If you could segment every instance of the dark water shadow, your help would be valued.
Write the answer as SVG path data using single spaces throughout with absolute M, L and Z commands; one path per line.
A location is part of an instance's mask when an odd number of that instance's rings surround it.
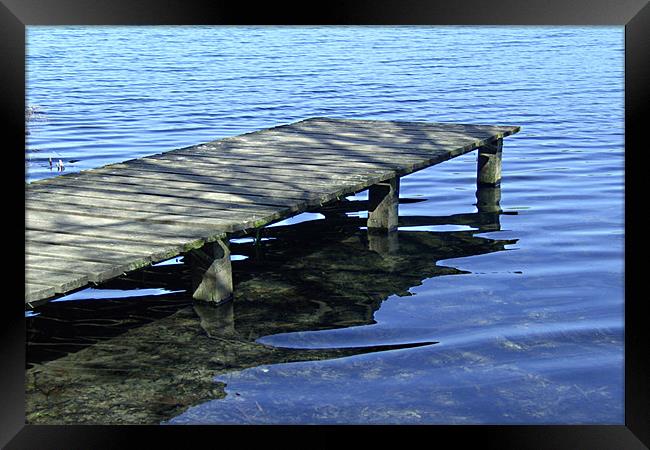
M 277 348 L 256 342 L 260 337 L 287 332 L 324 330 L 372 324 L 382 302 L 392 295 L 410 295 L 409 289 L 432 277 L 465 273 L 453 267 L 438 265 L 436 261 L 502 251 L 517 240 L 494 240 L 476 234 L 499 230 L 500 209 L 479 208 L 479 212 L 442 217 L 410 216 L 400 218 L 400 230 L 389 235 L 373 235 L 363 228 L 365 220 L 347 214 L 365 208 L 364 202 L 341 202 L 318 209 L 326 219 L 264 228 L 255 238 L 231 242 L 231 253 L 248 257 L 233 262 L 234 300 L 218 307 L 193 303 L 188 292 L 128 299 L 102 299 L 55 302 L 38 308 L 35 315 L 28 318 L 26 405 L 27 423 L 160 423 L 201 402 L 225 397 L 224 384 L 213 382 L 216 375 L 266 364 L 321 360 L 432 344 L 436 342 L 406 342 L 395 345 L 377 344 L 353 348 L 300 349 Z M 151 267 L 101 285 L 105 289 L 159 288 L 174 291 L 188 289 L 189 272 L 183 263 Z M 410 231 L 410 227 L 424 227 L 439 225 L 464 225 L 472 229 L 464 231 Z

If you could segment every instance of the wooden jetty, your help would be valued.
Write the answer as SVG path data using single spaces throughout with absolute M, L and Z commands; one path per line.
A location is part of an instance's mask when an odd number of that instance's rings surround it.
M 503 138 L 519 131 L 519 127 L 483 125 L 315 118 L 76 173 L 71 173 L 26 185 L 26 221 L 25 302 L 29 308 L 52 298 L 182 254 L 195 269 L 194 299 L 218 303 L 230 298 L 233 290 L 228 239 L 369 188 L 367 227 L 370 233 L 389 233 L 397 227 L 399 186 L 400 177 L 478 149 L 477 182 L 478 186 L 494 186 L 500 183 Z

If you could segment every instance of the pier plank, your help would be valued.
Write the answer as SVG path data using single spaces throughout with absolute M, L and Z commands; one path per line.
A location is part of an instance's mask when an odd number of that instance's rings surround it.
M 29 305 L 33 301 L 54 296 L 56 293 L 54 286 L 42 284 L 32 281 L 31 281 L 25 285 L 25 302 Z
M 215 203 L 231 209 L 249 210 L 251 205 L 253 210 L 265 210 L 264 206 L 286 206 L 295 204 L 296 198 L 284 197 L 280 194 L 275 195 L 271 192 L 259 195 L 244 193 L 234 193 L 211 191 L 200 191 L 176 189 L 154 186 L 146 187 L 142 186 L 140 194 L 157 197 L 148 197 L 152 200 L 177 197 L 188 201 L 192 199 Z M 64 197 L 54 197 L 50 200 L 58 207 L 66 202 L 67 196 L 75 191 L 65 185 L 50 184 L 28 192 L 27 196 L 33 196 L 47 192 L 57 192 L 57 186 L 66 188 L 58 189 Z M 84 184 L 84 191 L 93 190 L 98 191 L 127 191 L 123 186 L 115 186 L 100 180 L 93 184 Z M 113 193 L 106 198 L 116 197 L 120 193 Z
M 362 178 L 376 171 L 385 171 L 389 169 L 379 169 L 362 171 L 345 170 L 344 166 L 331 171 L 316 171 L 309 167 L 296 165 L 284 166 L 279 164 L 265 166 L 257 164 L 249 165 L 237 164 L 233 162 L 224 162 L 217 167 L 209 164 L 195 164 L 190 167 L 185 164 L 166 160 L 142 159 L 135 161 L 130 161 L 121 165 L 113 165 L 117 168 L 138 168 L 142 170 L 150 170 L 160 172 L 187 173 L 191 174 L 216 175 L 231 174 L 236 175 L 240 173 L 259 176 L 260 178 L 269 177 L 273 179 L 290 179 L 298 176 L 305 179 L 334 180 L 341 182 L 349 180 Z
M 262 154 L 258 152 L 246 154 L 250 159 L 239 157 L 235 158 L 222 156 L 215 152 L 211 154 L 200 154 L 178 153 L 173 155 L 149 157 L 145 160 L 161 161 L 177 163 L 171 167 L 181 167 L 189 165 L 195 168 L 216 169 L 227 168 L 231 166 L 273 169 L 280 168 L 298 171 L 309 171 L 311 175 L 328 174 L 363 174 L 390 170 L 400 165 L 395 160 L 382 164 L 367 162 L 363 163 L 346 161 L 346 165 L 342 167 L 340 163 L 340 154 L 338 164 L 334 161 L 310 161 L 305 158 L 281 158 Z
M 390 141 L 364 142 L 357 142 L 338 138 L 327 142 L 315 139 L 309 139 L 297 134 L 290 134 L 284 137 L 278 136 L 271 136 L 255 139 L 249 137 L 236 141 L 230 141 L 226 142 L 218 141 L 206 143 L 203 147 L 197 147 L 197 151 L 206 148 L 212 148 L 224 153 L 232 152 L 247 148 L 265 149 L 281 151 L 287 154 L 304 154 L 310 152 L 330 156 L 342 155 L 348 157 L 367 157 L 371 156 L 378 157 L 382 154 L 394 157 L 420 156 L 447 150 L 450 146 L 430 142 L 403 144 Z M 467 140 L 462 146 L 480 142 L 484 140 Z M 376 153 L 381 150 L 381 154 Z
M 81 191 L 66 192 L 62 189 L 41 190 L 37 192 L 30 192 L 26 198 L 31 203 L 45 205 L 58 199 L 60 195 L 65 195 L 65 205 L 95 206 L 99 208 L 111 208 L 125 210 L 160 212 L 190 216 L 205 217 L 225 217 L 232 218 L 235 213 L 247 218 L 251 212 L 261 214 L 275 211 L 277 206 L 290 206 L 301 200 L 294 198 L 292 203 L 281 201 L 286 205 L 276 205 L 256 204 L 247 202 L 237 203 L 235 199 L 225 200 L 217 196 L 215 200 L 192 196 L 184 197 L 168 197 L 163 195 L 149 196 L 140 195 L 134 196 L 134 192 L 130 190 L 111 189 L 111 186 L 95 186 Z
M 81 287 L 85 286 L 89 281 L 87 276 L 81 274 L 63 273 L 26 266 L 25 269 L 25 275 L 26 285 L 28 288 L 34 283 L 36 283 L 52 287 L 57 294 L 62 294 Z M 38 298 L 33 298 L 29 301 L 34 301 L 39 300 Z
M 171 158 L 193 156 L 221 160 L 250 161 L 246 158 L 255 158 L 254 161 L 290 164 L 301 163 L 306 165 L 325 168 L 332 167 L 340 167 L 342 153 L 336 152 L 327 152 L 325 148 L 314 147 L 307 149 L 300 147 L 293 148 L 288 146 L 284 148 L 243 145 L 225 150 L 216 146 L 207 146 L 201 149 L 190 149 L 166 155 Z M 401 162 L 418 161 L 420 157 L 400 152 L 392 154 L 385 153 L 371 154 L 361 154 L 357 153 L 345 154 L 346 167 L 362 168 L 367 167 L 381 167 L 386 166 L 390 168 L 400 164 L 396 158 Z M 165 154 L 151 156 L 157 159 L 164 158 Z M 318 160 L 313 159 L 314 151 L 318 151 Z
M 131 252 L 127 253 L 112 249 L 101 249 L 96 247 L 89 251 L 89 247 L 61 244 L 57 244 L 37 242 L 27 242 L 25 248 L 26 258 L 38 256 L 60 257 L 73 260 L 99 262 L 106 262 L 118 264 L 129 264 L 133 262 L 140 266 L 153 262 L 149 252 L 143 252 L 139 253 Z
M 134 262 L 133 264 L 117 264 L 88 261 L 82 262 L 78 260 L 65 258 L 61 256 L 57 257 L 49 256 L 27 254 L 25 264 L 27 269 L 31 268 L 43 270 L 50 272 L 77 274 L 88 276 L 89 281 L 98 282 L 119 276 L 126 271 L 142 267 L 143 266 Z
M 69 191 L 71 186 L 79 188 L 77 194 L 82 195 L 91 190 L 96 189 L 100 181 L 102 189 L 138 194 L 134 200 L 153 201 L 158 197 L 181 202 L 185 205 L 188 199 L 195 199 L 195 193 L 210 192 L 257 195 L 265 197 L 269 197 L 269 189 L 273 189 L 273 196 L 290 199 L 308 199 L 318 192 L 327 192 L 322 188 L 311 191 L 293 189 L 284 183 L 274 183 L 257 180 L 225 179 L 218 180 L 220 184 L 210 183 L 205 178 L 203 183 L 195 181 L 186 181 L 181 177 L 175 177 L 172 173 L 168 176 L 146 172 L 125 170 L 118 174 L 104 175 L 98 175 L 91 180 L 87 177 L 56 177 L 61 179 L 58 183 L 43 184 L 37 189 L 32 190 L 33 193 L 49 191 L 53 191 L 58 188 Z
M 224 174 L 217 177 L 213 175 L 200 175 L 187 172 L 183 173 L 176 173 L 172 171 L 165 172 L 137 169 L 103 169 L 92 172 L 93 180 L 88 177 L 90 171 L 77 174 L 71 174 L 44 181 L 38 188 L 47 189 L 52 186 L 71 185 L 80 185 L 77 183 L 88 183 L 95 184 L 99 181 L 104 181 L 111 184 L 138 184 L 143 193 L 156 195 L 148 189 L 154 185 L 159 189 L 172 189 L 169 195 L 184 197 L 183 191 L 186 183 L 191 185 L 188 189 L 200 191 L 241 193 L 243 188 L 243 193 L 268 193 L 269 189 L 288 198 L 292 198 L 303 193 L 302 198 L 312 192 L 327 192 L 339 186 L 336 182 L 316 179 L 305 180 L 286 177 L 274 180 L 269 177 L 251 176 L 244 174 Z M 290 191 L 289 195 L 284 191 Z
M 202 228 L 207 226 L 212 227 L 226 226 L 229 223 L 227 219 L 219 218 L 210 218 L 150 212 L 130 211 L 112 208 L 78 205 L 67 203 L 57 207 L 57 212 L 82 217 L 109 218 L 116 218 L 138 222 L 168 224 L 183 226 L 189 228 L 197 227 Z M 47 205 L 33 204 L 28 204 L 27 209 L 28 213 L 42 211 L 47 212 L 51 210 Z M 242 217 L 236 214 L 231 215 L 235 220 Z
M 153 263 L 165 259 L 166 255 L 182 251 L 182 245 L 170 243 L 163 244 L 142 242 L 141 237 L 137 240 L 129 240 L 122 238 L 115 238 L 103 236 L 95 236 L 61 233 L 54 233 L 27 229 L 25 233 L 26 243 L 25 252 L 37 254 L 42 253 L 57 253 L 63 250 L 69 249 L 69 253 L 82 252 L 86 257 L 97 258 L 102 258 L 108 253 L 133 258 L 147 256 Z
M 193 240 L 203 240 L 207 241 L 225 236 L 225 232 L 211 228 L 202 229 L 198 228 L 191 229 L 180 226 L 165 224 L 148 224 L 128 219 L 105 218 L 73 215 L 52 211 L 36 211 L 28 209 L 31 205 L 27 204 L 26 217 L 26 229 L 44 231 L 53 234 L 65 233 L 69 234 L 95 236 L 139 241 L 167 245 L 177 243 L 179 244 Z

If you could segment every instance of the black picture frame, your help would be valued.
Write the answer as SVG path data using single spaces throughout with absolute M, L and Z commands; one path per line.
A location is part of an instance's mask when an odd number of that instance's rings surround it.
M 16 149 L 24 148 L 25 54 L 25 27 L 29 25 L 100 24 L 109 25 L 132 24 L 319 24 L 534 25 L 625 25 L 625 144 L 626 148 L 625 175 L 625 276 L 626 280 L 625 329 L 625 425 L 581 426 L 395 426 L 347 427 L 348 431 L 367 431 L 365 439 L 381 441 L 397 432 L 409 432 L 408 439 L 425 438 L 427 444 L 450 441 L 456 448 L 471 443 L 485 448 L 542 449 L 635 449 L 650 446 L 649 415 L 647 333 L 642 312 L 644 299 L 638 287 L 642 269 L 641 262 L 640 210 L 634 200 L 644 192 L 642 170 L 644 118 L 648 108 L 648 81 L 650 77 L 650 7 L 645 0 L 501 1 L 486 2 L 478 0 L 436 3 L 416 0 L 343 2 L 291 4 L 176 0 L 0 0 L 0 72 L 1 106 L 5 126 L 3 163 L 5 219 L 12 222 L 6 229 L 4 244 L 9 249 L 3 274 L 11 289 L 2 302 L 0 341 L 2 347 L 1 396 L 4 407 L 0 413 L 0 445 L 10 449 L 85 448 L 127 448 L 156 440 L 164 446 L 180 447 L 206 439 L 215 446 L 225 442 L 242 443 L 255 440 L 265 443 L 312 445 L 314 441 L 297 438 L 295 434 L 322 434 L 317 446 L 336 445 L 342 441 L 342 435 L 331 427 L 257 427 L 253 434 L 249 427 L 161 426 L 37 426 L 24 424 L 25 325 L 23 302 L 24 270 L 17 262 L 24 261 L 24 196 L 24 155 Z M 279 440 L 265 441 L 271 434 Z

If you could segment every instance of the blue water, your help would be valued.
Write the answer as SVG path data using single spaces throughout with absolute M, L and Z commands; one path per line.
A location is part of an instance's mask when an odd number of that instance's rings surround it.
M 227 397 L 193 406 L 165 423 L 430 423 L 624 424 L 624 28 L 616 27 L 29 27 L 27 33 L 27 103 L 38 108 L 37 120 L 30 122 L 26 156 L 28 182 L 60 174 L 47 160 L 63 160 L 66 172 L 86 169 L 316 116 L 440 122 L 519 125 L 522 132 L 505 139 L 501 208 L 514 214 L 500 216 L 501 230 L 480 235 L 492 239 L 517 239 L 504 251 L 439 262 L 467 273 L 430 278 L 410 289 L 411 296 L 389 296 L 374 315 L 375 324 L 328 330 L 273 334 L 257 340 L 269 346 L 296 348 L 332 348 L 422 342 L 439 344 L 327 360 L 265 365 L 218 375 L 214 381 L 226 382 Z M 472 153 L 402 178 L 401 196 L 426 200 L 400 205 L 400 216 L 423 215 L 444 216 L 475 211 L 475 157 Z

